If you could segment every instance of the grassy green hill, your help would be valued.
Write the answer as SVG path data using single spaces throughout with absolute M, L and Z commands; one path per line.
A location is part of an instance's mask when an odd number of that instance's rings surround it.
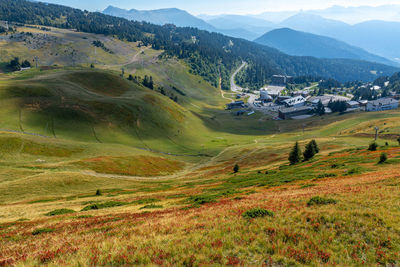
M 248 118 L 238 118 L 223 109 L 228 100 L 221 98 L 221 92 L 197 75 L 190 74 L 188 66 L 181 60 L 159 58 L 160 52 L 146 47 L 137 48 L 135 44 L 107 38 L 107 43 L 101 35 L 84 34 L 66 30 L 51 28 L 51 31 L 45 31 L 32 27 L 19 27 L 17 32 L 27 34 L 32 33 L 38 40 L 45 36 L 54 36 L 61 43 L 71 43 L 74 49 L 87 56 L 94 51 L 93 40 L 102 40 L 111 54 L 97 47 L 97 53 L 93 60 L 96 69 L 90 69 L 84 55 L 81 64 L 77 59 L 73 65 L 69 58 L 59 58 L 55 53 L 61 48 L 54 46 L 50 52 L 47 46 L 35 48 L 34 53 L 39 59 L 40 69 L 33 69 L 19 73 L 9 73 L 2 76 L 0 82 L 2 101 L 7 108 L 1 111 L 4 118 L 0 127 L 4 129 L 29 132 L 51 137 L 70 139 L 79 141 L 103 143 L 120 143 L 167 153 L 190 154 L 215 154 L 227 145 L 227 138 L 233 142 L 244 142 L 236 134 L 255 136 L 278 130 L 273 121 L 261 114 Z M 23 59 L 28 58 L 25 53 L 29 50 L 29 41 L 13 38 L 14 45 L 5 39 L 3 54 L 10 59 L 17 56 Z M 139 76 L 152 76 L 155 83 L 155 89 L 151 90 L 137 83 L 127 80 L 128 75 Z M 58 65 L 44 67 L 57 60 Z M 120 78 L 122 68 L 126 74 Z M 177 98 L 176 103 L 170 98 Z M 164 96 L 159 89 L 164 90 Z

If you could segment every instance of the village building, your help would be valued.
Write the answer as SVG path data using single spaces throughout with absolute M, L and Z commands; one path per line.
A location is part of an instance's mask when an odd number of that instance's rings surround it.
M 273 101 L 273 97 L 269 95 L 268 91 L 266 90 L 260 90 L 260 100 L 264 102 L 271 102 Z
M 227 109 L 230 110 L 244 107 L 244 102 L 242 101 L 237 101 L 230 103 L 226 105 Z
M 309 96 L 311 94 L 307 91 L 297 91 L 292 94 L 295 96 L 303 96 L 305 98 Z
M 399 101 L 393 98 L 382 98 L 377 100 L 371 101 L 369 101 L 366 107 L 366 111 L 372 112 L 373 111 L 381 111 L 388 110 L 397 109 L 399 105 Z
M 310 113 L 313 109 L 312 107 L 306 106 L 303 106 L 299 107 L 294 107 L 284 108 L 279 110 L 279 118 L 284 119 L 282 120 L 290 119 L 297 116 L 306 115 Z
M 304 106 L 306 102 L 305 98 L 301 96 L 295 96 L 297 97 L 290 98 L 286 100 L 283 101 L 286 106 L 289 107 L 297 107 Z
M 279 96 L 276 101 L 277 104 L 281 105 L 285 105 L 285 101 L 291 98 L 291 96 Z
M 0 19 L 0 27 L 4 28 L 7 32 L 9 30 L 9 26 L 8 21 L 1 21 Z
M 330 102 L 339 101 L 350 101 L 351 99 L 347 97 L 336 95 L 325 95 L 321 96 L 314 96 L 309 98 L 308 100 L 313 106 L 317 106 L 319 102 L 322 102 L 323 105 L 327 107 Z
M 274 98 L 276 98 L 280 95 L 283 90 L 285 90 L 285 86 L 280 86 L 268 85 L 268 86 L 261 89 L 260 92 L 264 90 L 267 91 L 268 95 L 269 95 Z
M 358 108 L 360 107 L 360 103 L 357 101 L 349 101 L 347 102 L 346 103 L 346 107 L 349 109 L 353 109 Z
M 246 113 L 246 111 L 244 110 L 240 110 L 236 112 L 236 116 L 240 116 Z

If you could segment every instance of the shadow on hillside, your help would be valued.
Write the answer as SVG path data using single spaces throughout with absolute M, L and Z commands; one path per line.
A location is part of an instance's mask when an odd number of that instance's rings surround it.
M 255 114 L 249 117 L 246 112 L 244 115 L 237 116 L 235 111 L 231 111 L 216 109 L 204 109 L 202 114 L 192 111 L 195 116 L 202 120 L 206 127 L 214 131 L 240 135 L 262 135 L 273 134 L 279 132 L 279 128 L 277 122 L 266 116 L 262 116 L 261 114 Z

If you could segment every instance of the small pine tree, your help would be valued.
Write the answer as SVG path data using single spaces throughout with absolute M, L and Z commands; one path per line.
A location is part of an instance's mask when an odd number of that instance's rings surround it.
M 386 153 L 382 153 L 380 156 L 379 164 L 382 164 L 386 162 L 388 158 L 387 154 Z
M 98 190 L 97 188 L 96 192 L 96 196 L 101 196 L 102 194 L 99 188 Z
M 320 102 L 319 100 L 318 105 L 316 109 L 317 114 L 321 116 L 325 114 L 325 108 L 321 100 Z
M 154 77 L 150 76 L 150 80 L 149 81 L 148 86 L 150 89 L 154 89 L 154 85 L 153 78 Z
M 301 155 L 302 153 L 299 145 L 297 141 L 289 155 L 289 160 L 291 165 L 297 164 L 297 163 L 301 162 L 302 158 Z
M 27 68 L 31 67 L 31 65 L 29 61 L 26 60 L 22 62 L 21 65 L 22 68 Z
M 320 151 L 319 147 L 316 141 L 314 140 L 311 141 L 311 142 L 314 148 L 316 154 L 318 154 Z
M 307 144 L 305 150 L 303 154 L 305 162 L 306 161 L 307 161 L 313 158 L 315 155 L 316 154 L 315 147 L 312 142 L 311 140 L 311 142 Z
M 397 140 L 400 146 L 400 136 Z
M 236 163 L 233 169 L 234 173 L 238 173 L 240 169 L 239 165 L 237 164 Z
M 378 147 L 378 144 L 375 142 L 374 142 L 370 144 L 368 148 L 369 151 L 376 151 Z
M 17 71 L 21 70 L 21 65 L 18 57 L 14 57 L 16 58 L 12 59 L 8 65 L 9 68 L 13 71 Z

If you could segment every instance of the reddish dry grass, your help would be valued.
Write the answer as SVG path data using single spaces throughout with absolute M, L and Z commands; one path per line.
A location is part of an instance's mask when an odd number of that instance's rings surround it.
M 241 199 L 227 197 L 213 203 L 207 203 L 196 209 L 167 208 L 161 211 L 141 213 L 109 211 L 108 215 L 96 215 L 96 211 L 88 212 L 96 217 L 88 218 L 74 218 L 70 215 L 43 219 L 30 222 L 17 222 L 0 225 L 0 266 L 19 263 L 31 265 L 51 263 L 57 265 L 68 265 L 79 261 L 84 265 L 208 265 L 212 264 L 233 265 L 255 265 L 276 266 L 280 261 L 284 264 L 322 265 L 326 264 L 339 266 L 376 264 L 389 265 L 400 261 L 398 252 L 400 237 L 396 230 L 400 226 L 391 214 L 396 209 L 389 205 L 400 203 L 400 197 L 392 192 L 398 189 L 400 177 L 400 169 L 397 164 L 389 164 L 377 167 L 375 171 L 357 175 L 320 179 L 305 183 L 314 183 L 313 187 L 301 188 L 302 181 L 268 189 L 264 188 L 256 188 L 257 192 L 251 195 L 241 195 Z M 275 218 L 248 221 L 242 218 L 242 213 L 253 208 L 262 208 L 275 212 Z M 334 206 L 318 208 L 309 208 L 306 204 L 309 199 L 317 195 L 332 197 L 339 200 L 338 208 Z M 202 194 L 204 189 L 214 187 L 217 183 L 206 185 L 199 185 L 194 188 L 175 190 L 174 193 L 183 193 L 188 196 Z M 363 232 L 372 221 L 376 233 L 369 243 L 362 239 Z M 324 156 L 323 160 L 352 157 L 353 153 L 341 152 L 328 156 Z M 357 151 L 357 155 L 374 158 L 382 152 Z M 391 148 L 385 151 L 392 157 L 399 155 L 400 148 Z M 32 235 L 33 230 L 47 227 L 52 232 Z M 219 165 L 215 171 L 227 170 L 230 162 Z M 104 162 L 104 158 L 89 159 L 90 163 Z M 369 163 L 365 165 L 370 167 L 377 163 Z
M 315 195 L 338 195 L 349 196 L 362 195 L 382 187 L 381 182 L 393 178 L 400 178 L 400 169 L 393 165 L 384 172 L 375 172 L 357 176 L 320 180 L 316 186 L 305 189 L 299 189 L 297 185 L 282 186 L 270 189 L 265 189 L 258 193 L 246 197 L 241 200 L 224 199 L 215 203 L 208 203 L 197 209 L 187 210 L 182 210 L 175 208 L 149 213 L 127 213 L 113 214 L 80 219 L 69 219 L 65 217 L 61 220 L 47 219 L 31 222 L 19 222 L 0 225 L 0 237 L 2 241 L 1 250 L 0 267 L 33 259 L 40 263 L 52 262 L 67 256 L 72 257 L 80 251 L 86 249 L 86 240 L 90 240 L 91 245 L 120 236 L 122 228 L 126 239 L 133 235 L 142 235 L 146 238 L 152 238 L 141 226 L 151 227 L 152 231 L 167 235 L 171 232 L 184 232 L 189 233 L 206 231 L 215 227 L 213 220 L 207 220 L 202 223 L 192 223 L 198 217 L 211 217 L 215 214 L 236 220 L 240 218 L 242 213 L 250 208 L 261 207 L 276 212 L 300 211 L 304 209 L 304 201 Z M 294 245 L 286 247 L 284 251 L 278 251 L 279 254 L 303 264 L 308 264 L 318 258 L 323 262 L 329 262 L 331 254 L 321 249 L 311 241 L 307 243 L 306 250 L 296 247 L 296 244 L 307 239 L 302 233 L 294 233 L 288 230 L 271 228 L 267 231 L 269 236 L 274 236 L 276 231 L 286 231 L 286 238 Z M 172 256 L 168 252 L 160 251 L 152 257 L 153 264 L 160 264 Z M 226 256 L 225 263 L 231 265 L 237 265 L 246 264 L 236 256 Z M 32 235 L 32 231 L 39 228 L 49 228 L 54 231 L 36 236 Z M 211 247 L 218 249 L 223 246 L 223 240 L 216 239 L 210 243 Z M 313 228 L 318 229 L 319 224 L 311 222 Z M 170 225 L 164 223 L 172 219 L 174 223 Z M 92 258 L 97 254 L 93 253 Z
M 103 156 L 79 161 L 79 162 L 74 163 L 82 168 L 86 168 L 94 171 L 98 173 L 111 174 L 129 175 L 136 176 L 155 176 L 160 175 L 171 174 L 182 169 L 184 167 L 184 163 L 167 159 L 165 158 L 145 156 L 117 157 Z

